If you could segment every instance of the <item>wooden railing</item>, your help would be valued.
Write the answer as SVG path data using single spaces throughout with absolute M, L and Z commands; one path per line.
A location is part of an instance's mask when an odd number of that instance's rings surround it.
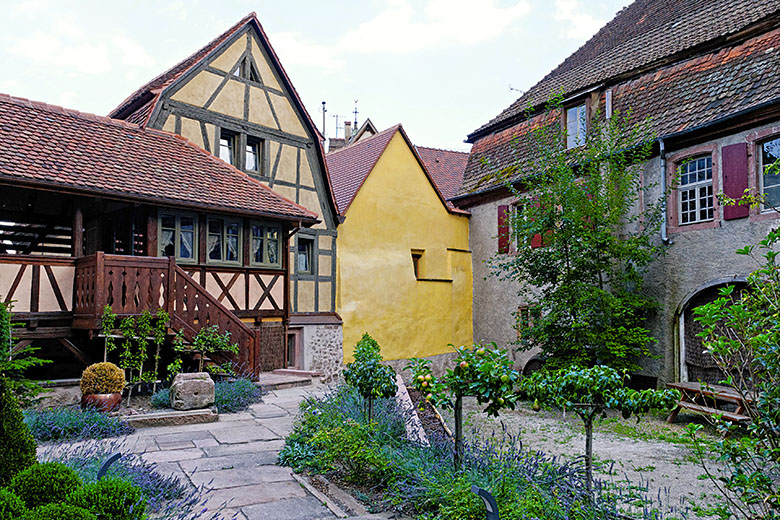
M 109 255 L 99 252 L 92 256 L 78 259 L 76 265 L 74 316 L 73 328 L 98 329 L 104 306 L 109 305 L 118 317 L 141 314 L 146 310 L 153 312 L 162 307 L 171 316 L 171 327 L 181 331 L 189 342 L 203 326 L 217 325 L 221 332 L 230 332 L 232 340 L 240 346 L 239 354 L 233 361 L 243 368 L 257 374 L 260 370 L 260 333 L 245 324 L 176 264 L 173 258 L 162 258 Z

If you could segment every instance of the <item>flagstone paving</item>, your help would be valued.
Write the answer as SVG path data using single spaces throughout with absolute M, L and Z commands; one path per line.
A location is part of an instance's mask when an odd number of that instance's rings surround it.
M 300 403 L 305 397 L 321 395 L 328 390 L 326 386 L 318 385 L 271 391 L 263 397 L 263 402 L 254 405 L 246 412 L 222 415 L 218 422 L 169 427 L 143 428 L 127 438 L 125 449 L 141 454 L 145 460 L 156 463 L 161 472 L 177 476 L 186 482 L 209 489 L 206 506 L 211 513 L 221 509 L 224 517 L 240 520 L 313 520 L 337 518 L 333 511 L 296 479 L 290 468 L 276 465 L 278 452 L 284 444 L 284 437 L 289 434 Z M 386 519 L 392 515 L 369 515 L 353 519 Z

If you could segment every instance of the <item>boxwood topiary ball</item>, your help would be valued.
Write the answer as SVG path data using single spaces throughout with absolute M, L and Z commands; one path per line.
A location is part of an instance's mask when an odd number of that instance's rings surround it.
M 74 471 L 63 464 L 52 462 L 48 462 L 34 465 L 16 475 L 9 484 L 8 489 L 22 499 L 26 506 L 31 509 L 50 503 L 64 502 L 67 496 L 82 486 L 82 481 Z
M 80 388 L 83 395 L 96 394 L 100 394 L 121 393 L 125 384 L 125 376 L 123 371 L 113 363 L 107 362 L 102 362 L 91 365 L 84 370 L 80 382 Z
M 97 520 L 96 516 L 90 512 L 82 508 L 68 504 L 52 503 L 37 508 L 26 513 L 20 520 Z
M 124 480 L 116 479 L 102 479 L 104 480 L 88 484 L 75 491 L 68 497 L 67 502 L 88 510 L 102 519 L 121 520 L 144 520 L 146 504 L 141 489 Z
M 0 520 L 18 520 L 28 511 L 21 499 L 11 492 L 5 489 L 0 488 Z

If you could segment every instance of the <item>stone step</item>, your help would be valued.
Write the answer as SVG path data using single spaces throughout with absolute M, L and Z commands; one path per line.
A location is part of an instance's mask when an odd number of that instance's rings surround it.
M 298 369 L 288 368 L 286 369 L 276 369 L 271 373 L 282 375 L 287 375 L 303 377 L 311 377 L 315 382 L 319 380 L 322 376 L 322 372 L 304 370 Z
M 272 372 L 264 372 L 259 375 L 257 383 L 266 391 L 278 390 L 288 388 L 309 386 L 313 384 L 312 377 L 308 375 L 299 375 L 279 374 Z

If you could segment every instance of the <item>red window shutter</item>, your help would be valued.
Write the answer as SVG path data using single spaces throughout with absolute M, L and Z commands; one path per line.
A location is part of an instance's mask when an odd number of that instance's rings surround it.
M 535 234 L 532 238 L 531 243 L 531 247 L 534 248 L 538 248 L 542 246 L 543 244 L 542 235 L 540 234 Z
M 723 193 L 729 197 L 736 199 L 741 198 L 748 187 L 748 153 L 747 143 L 738 143 L 733 145 L 723 146 L 722 151 L 723 177 Z M 724 207 L 724 220 L 730 220 L 742 218 L 749 216 L 749 207 L 742 205 Z
M 509 224 L 508 220 L 509 214 L 509 205 L 498 205 L 498 253 L 503 254 L 509 252 Z

